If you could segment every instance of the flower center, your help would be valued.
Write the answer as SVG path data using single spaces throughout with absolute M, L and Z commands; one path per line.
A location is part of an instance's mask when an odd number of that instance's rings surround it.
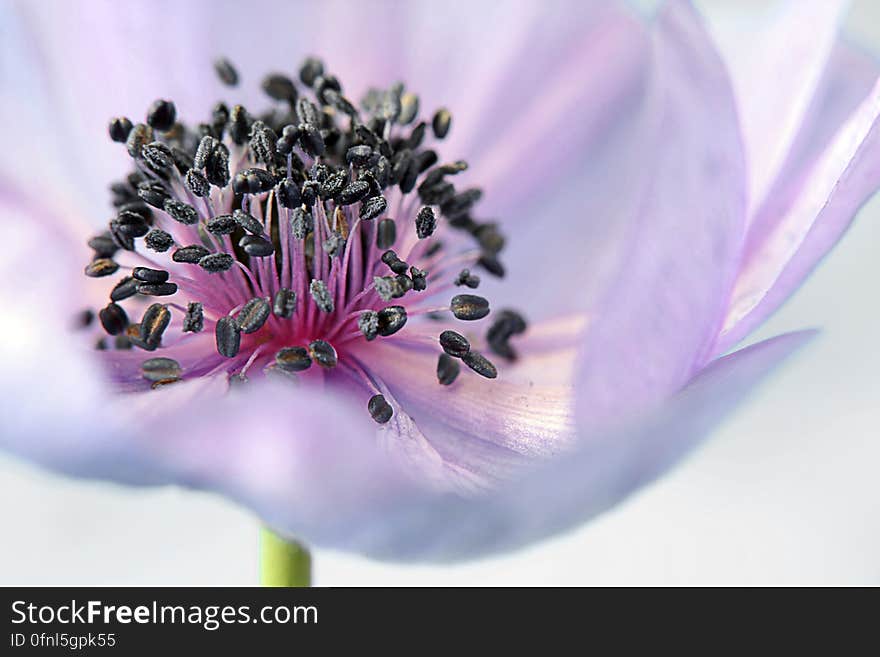
M 338 78 L 325 72 L 323 62 L 308 58 L 299 71 L 299 85 L 282 74 L 266 76 L 262 87 L 276 106 L 258 117 L 239 105 L 216 104 L 209 122 L 190 127 L 177 120 L 174 102 L 159 99 L 148 110 L 146 123 L 134 124 L 125 117 L 110 121 L 109 136 L 125 146 L 135 165 L 131 174 L 111 187 L 117 212 L 107 231 L 88 241 L 95 255 L 84 271 L 90 277 L 112 276 L 123 266 L 130 270 L 111 288 L 109 304 L 97 313 L 103 329 L 116 340 L 100 340 L 98 347 L 115 352 L 136 349 L 158 354 L 137 360 L 137 381 L 154 388 L 188 378 L 226 373 L 231 383 L 243 383 L 256 373 L 294 380 L 309 368 L 344 369 L 372 391 L 367 408 L 377 423 L 387 422 L 394 413 L 380 385 L 359 360 L 354 346 L 387 338 L 438 343 L 437 380 L 451 386 L 460 372 L 459 361 L 481 376 L 496 378 L 496 367 L 456 330 L 402 332 L 413 321 L 453 317 L 466 323 L 489 315 L 489 301 L 466 291 L 480 286 L 476 266 L 500 278 L 505 273 L 498 256 L 505 242 L 495 223 L 475 221 L 471 212 L 483 193 L 477 188 L 457 189 L 453 181 L 468 165 L 462 161 L 441 164 L 430 144 L 446 137 L 453 121 L 447 109 L 436 110 L 430 122 L 419 121 L 419 98 L 397 84 L 388 89 L 370 89 L 357 107 L 346 98 Z M 485 340 L 491 351 L 507 359 L 516 357 L 509 340 L 526 329 L 521 315 L 508 310 L 495 314 Z M 236 86 L 239 74 L 227 60 L 216 62 L 217 75 L 229 86 Z M 446 306 L 428 301 L 444 293 L 454 295 Z M 452 247 L 439 237 L 448 236 L 462 247 Z

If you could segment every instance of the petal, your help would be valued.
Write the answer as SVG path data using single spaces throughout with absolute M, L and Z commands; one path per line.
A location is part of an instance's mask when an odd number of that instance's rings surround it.
M 643 165 L 653 172 L 634 214 L 627 221 L 625 236 L 618 248 L 625 251 L 613 283 L 593 312 L 582 359 L 585 371 L 579 390 L 592 406 L 589 415 L 596 424 L 664 398 L 684 385 L 708 358 L 736 270 L 744 233 L 745 201 L 745 173 L 732 95 L 722 66 L 690 6 L 684 3 L 670 3 L 659 17 L 655 39 L 655 61 L 651 92 L 655 128 L 648 133 L 653 140 L 644 147 L 650 159 Z
M 381 340 L 357 352 L 357 356 L 394 408 L 395 414 L 391 421 L 380 429 L 379 436 L 391 456 L 404 457 L 410 468 L 422 473 L 417 478 L 438 483 L 440 489 L 471 495 L 510 478 L 525 469 L 534 457 L 547 457 L 562 451 L 572 440 L 572 371 L 585 322 L 584 317 L 572 316 L 529 327 L 525 334 L 515 338 L 515 347 L 520 356 L 516 362 L 509 363 L 486 352 L 495 361 L 499 371 L 499 378 L 488 382 L 462 365 L 460 375 L 451 386 L 440 386 L 435 373 L 440 348 L 427 349 L 422 346 L 429 340 L 414 341 L 409 327 L 392 339 Z M 463 331 L 459 324 L 448 326 L 431 322 L 431 336 L 447 328 Z M 484 350 L 483 340 L 465 330 L 474 350 Z
M 510 225 L 529 218 L 537 199 L 546 200 L 591 167 L 594 145 L 609 138 L 609 131 L 620 130 L 621 114 L 628 112 L 633 99 L 642 91 L 643 74 L 650 51 L 650 42 L 643 23 L 615 3 L 586 3 L 576 3 L 559 12 L 545 12 L 532 23 L 527 48 L 520 48 L 506 64 L 505 71 L 483 102 L 463 98 L 461 135 L 454 137 L 449 148 L 454 153 L 462 152 L 472 166 L 474 182 L 487 190 L 486 204 L 480 210 L 509 218 Z M 499 117 L 504 117 L 504 130 L 498 130 Z
M 383 1 L 369 4 L 344 2 L 251 2 L 244 21 L 240 3 L 196 0 L 182 4 L 164 0 L 132 0 L 122 9 L 110 0 L 92 0 L 75 5 L 49 0 L 38 5 L 19 1 L 4 13 L 15 40 L 9 39 L 9 57 L 25 75 L 3 77 L 3 86 L 15 98 L 29 88 L 27 107 L 9 108 L 9 119 L 28 124 L 23 135 L 55 133 L 45 149 L 27 149 L 43 164 L 53 164 L 69 176 L 78 176 L 77 190 L 89 200 L 103 199 L 105 183 L 124 169 L 125 155 L 105 137 L 108 117 L 125 114 L 138 121 L 155 97 L 174 98 L 180 114 L 198 122 L 218 97 L 256 107 L 267 106 L 258 84 L 273 63 L 292 74 L 303 57 L 312 53 L 325 58 L 329 67 L 347 83 L 347 93 L 356 100 L 369 84 L 390 84 L 400 78 L 423 97 L 422 111 L 428 118 L 440 104 L 452 107 L 456 118 L 447 158 L 469 157 L 508 142 L 495 117 L 500 113 L 506 117 L 555 108 L 544 124 L 529 127 L 529 139 L 552 132 L 547 125 L 590 97 L 587 113 L 621 84 L 617 71 L 633 71 L 631 51 L 636 50 L 641 36 L 634 18 L 617 7 L 598 2 L 554 1 L 557 11 L 539 11 L 533 3 L 460 0 L 446 3 L 441 13 L 432 2 Z M 241 88 L 224 89 L 214 75 L 210 62 L 220 55 L 229 57 L 241 72 Z M 600 68 L 594 64 L 578 85 L 569 84 L 572 73 L 582 74 L 583 64 L 601 59 L 611 63 Z M 595 119 L 586 117 L 573 128 L 596 130 Z M 174 17 L 162 22 L 162 29 L 149 29 L 158 17 Z M 575 140 L 553 137 L 571 150 Z M 78 158 L 88 156 L 89 167 L 78 166 Z M 545 145 L 545 157 L 552 159 L 555 149 Z M 581 39 L 589 27 L 597 38 Z M 494 25 L 490 37 L 484 26 Z M 561 54 L 568 63 L 560 68 Z
M 875 57 L 849 44 L 839 41 L 836 45 L 820 85 L 813 99 L 800 131 L 770 192 L 751 220 L 748 237 L 747 250 L 755 250 L 766 240 L 794 203 L 801 192 L 811 170 L 844 124 L 849 119 L 868 96 L 880 74 L 880 66 Z
M 742 126 L 749 176 L 750 206 L 753 211 L 760 205 L 784 162 L 803 123 L 832 51 L 847 2 L 843 0 L 799 0 L 777 5 L 763 15 L 751 15 L 751 20 L 734 21 L 729 13 L 719 12 L 717 21 L 709 24 L 725 62 L 730 71 Z
M 116 466 L 118 436 L 125 434 L 125 425 L 101 411 L 107 399 L 97 364 L 89 357 L 82 337 L 70 330 L 77 300 L 82 301 L 81 276 L 70 276 L 68 272 L 80 270 L 81 265 L 74 264 L 76 253 L 65 239 L 65 233 L 40 221 L 41 213 L 33 214 L 30 207 L 0 190 L 0 213 L 2 217 L 5 252 L 0 268 L 4 283 L 0 290 L 0 304 L 5 310 L 0 329 L 0 358 L 4 364 L 4 376 L 0 382 L 0 445 L 15 454 L 67 472 L 75 472 L 84 476 L 112 471 Z M 147 474 L 134 467 L 126 472 L 134 483 L 143 483 L 151 478 Z
M 752 245 L 738 278 L 716 350 L 719 354 L 734 345 L 781 305 L 797 288 L 822 258 L 841 237 L 859 209 L 880 185 L 880 80 L 842 128 L 805 176 L 798 195 L 789 208 L 775 223 L 762 242 Z
M 382 379 L 417 422 L 430 417 L 481 440 L 527 455 L 547 455 L 558 451 L 572 431 L 570 386 L 533 385 L 506 382 L 502 363 L 498 365 L 500 373 L 497 380 L 488 380 L 477 375 L 463 365 L 460 375 L 451 386 L 442 386 L 437 382 L 436 371 L 437 359 L 440 349 L 430 350 L 401 347 L 390 341 L 380 344 L 372 344 L 358 355 L 371 373 Z
M 347 545 L 376 558 L 427 561 L 447 561 L 478 557 L 517 548 L 591 519 L 664 472 L 713 430 L 726 415 L 733 411 L 770 372 L 814 335 L 811 331 L 783 335 L 749 347 L 715 361 L 682 390 L 662 404 L 606 434 L 589 436 L 578 449 L 545 464 L 529 475 L 511 482 L 495 494 L 466 499 L 450 495 L 429 499 L 411 499 L 382 516 L 382 527 L 362 528 L 346 537 Z M 589 412 L 590 402 L 581 397 L 579 410 Z

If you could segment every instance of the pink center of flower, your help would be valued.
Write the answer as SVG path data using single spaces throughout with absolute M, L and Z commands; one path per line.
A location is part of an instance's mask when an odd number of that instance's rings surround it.
M 451 114 L 439 109 L 430 122 L 418 121 L 419 99 L 398 84 L 387 90 L 371 89 L 357 109 L 343 94 L 339 81 L 311 58 L 300 69 L 300 85 L 277 73 L 264 79 L 263 89 L 278 104 L 259 118 L 240 105 L 216 104 L 211 121 L 191 128 L 178 121 L 174 103 L 159 99 L 149 110 L 144 125 L 120 117 L 110 122 L 110 138 L 126 145 L 136 168 L 125 180 L 112 186 L 117 214 L 106 231 L 88 242 L 96 254 L 84 272 L 93 278 L 113 275 L 123 266 L 131 270 L 111 290 L 109 304 L 97 313 L 104 330 L 116 340 L 101 340 L 116 379 L 130 389 L 163 386 L 183 379 L 226 374 L 233 385 L 264 374 L 294 380 L 316 372 L 343 371 L 369 390 L 368 410 L 377 422 L 387 422 L 394 414 L 383 383 L 367 370 L 358 355 L 366 343 L 388 338 L 423 347 L 438 347 L 437 379 L 441 385 L 453 385 L 462 362 L 479 375 L 495 379 L 497 369 L 460 333 L 449 328 L 438 333 L 430 319 L 478 320 L 490 314 L 487 299 L 457 288 L 477 288 L 481 280 L 471 270 L 478 266 L 499 277 L 505 273 L 497 255 L 505 243 L 495 224 L 475 221 L 471 213 L 482 192 L 475 188 L 457 190 L 451 180 L 468 166 L 461 161 L 441 165 L 428 140 L 442 140 L 450 130 Z M 509 338 L 526 330 L 520 314 L 507 310 L 496 313 L 485 340 L 491 350 L 508 359 L 515 357 Z M 223 82 L 237 85 L 238 73 L 223 59 L 215 66 Z M 133 348 L 157 355 L 132 357 Z M 139 304 L 137 322 L 128 318 Z

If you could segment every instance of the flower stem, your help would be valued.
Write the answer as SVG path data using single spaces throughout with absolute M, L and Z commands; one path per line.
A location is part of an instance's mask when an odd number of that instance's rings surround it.
M 261 585 L 269 587 L 309 587 L 311 583 L 311 557 L 307 548 L 297 542 L 284 539 L 265 527 L 260 530 L 260 579 Z

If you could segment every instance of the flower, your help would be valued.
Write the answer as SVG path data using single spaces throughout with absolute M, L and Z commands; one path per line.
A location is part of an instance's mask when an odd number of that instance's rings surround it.
M 750 61 L 722 56 L 687 2 L 668 2 L 650 25 L 612 3 L 573 3 L 557 14 L 526 4 L 467 3 L 437 14 L 430 5 L 388 3 L 362 14 L 349 5 L 239 6 L 134 4 L 122 21 L 97 1 L 41 21 L 24 5 L 5 22 L 29 28 L 4 42 L 18 63 L 41 61 L 42 79 L 16 66 L 4 71 L 5 126 L 13 126 L 2 161 L 4 281 L 2 446 L 67 473 L 144 485 L 177 484 L 216 490 L 249 507 L 282 533 L 383 558 L 449 560 L 514 548 L 590 518 L 663 472 L 724 417 L 760 380 L 812 334 L 789 334 L 728 353 L 792 293 L 843 232 L 860 205 L 876 188 L 877 66 L 836 37 L 836 3 L 816 2 L 794 31 L 788 17 L 769 27 Z M 232 186 L 250 197 L 235 202 L 223 180 L 221 141 L 154 138 L 175 122 L 168 103 L 152 107 L 152 128 L 117 125 L 140 163 L 139 198 L 152 205 L 149 227 L 133 187 L 119 189 L 121 204 L 135 202 L 111 221 L 113 256 L 139 269 L 125 285 L 158 301 L 136 317 L 132 351 L 86 349 L 84 332 L 70 330 L 70 318 L 85 306 L 104 309 L 104 328 L 124 330 L 132 317 L 107 304 L 107 286 L 80 281 L 87 233 L 76 222 L 105 212 L 104 193 L 87 173 L 98 172 L 103 185 L 121 175 L 118 153 L 102 157 L 107 116 L 140 112 L 157 98 L 173 98 L 175 116 L 206 115 L 221 83 L 203 83 L 207 63 L 224 52 L 246 80 L 320 52 L 345 86 L 343 98 L 331 83 L 308 97 L 346 115 L 345 98 L 401 78 L 420 95 L 421 108 L 450 107 L 453 119 L 440 162 L 465 158 L 470 168 L 426 171 L 413 186 L 429 196 L 353 185 L 382 158 L 381 136 L 336 122 L 342 143 L 367 150 L 332 149 L 327 172 L 312 169 L 314 123 L 298 113 L 294 130 L 246 119 L 248 148 L 233 137 L 236 109 L 224 120 Z M 477 208 L 503 217 L 505 280 L 480 282 L 479 299 L 449 300 L 449 291 L 475 273 L 444 268 L 428 254 L 436 221 L 448 242 L 458 218 L 444 186 L 453 176 L 459 193 L 473 183 L 486 191 Z M 282 176 L 257 173 L 279 163 L 287 138 L 318 190 L 347 163 L 356 174 L 325 203 L 292 202 Z M 135 263 L 114 253 L 130 237 L 161 248 L 175 249 L 214 239 L 214 255 L 192 248 L 181 257 L 198 263 Z M 482 314 L 485 299 L 493 309 L 483 330 L 420 321 L 425 309 L 453 306 L 465 318 Z M 396 212 L 395 259 L 374 244 L 387 211 L 381 198 Z M 491 270 L 499 235 L 464 222 Z M 310 224 L 315 223 L 311 265 L 302 238 L 281 233 Z M 162 33 L 138 12 L 176 17 Z M 291 101 L 287 82 L 275 77 L 270 94 Z M 98 74 L 115 82 L 109 98 L 95 88 Z M 498 376 L 483 361 L 462 355 L 490 351 Z M 428 290 L 399 290 L 421 278 L 426 269 Z M 229 395 L 229 386 L 244 370 L 249 384 Z M 218 178 L 207 197 L 196 192 L 214 172 Z M 292 389 L 288 374 L 312 363 Z M 412 140 L 410 128 L 395 126 L 393 137 Z M 283 379 L 278 386 L 260 379 L 264 369 Z M 110 261 L 90 265 L 92 274 L 114 268 Z M 181 161 L 171 146 L 188 150 L 194 162 Z M 459 361 L 469 366 L 446 386 Z M 805 57 L 790 57 L 803 38 Z M 362 269 L 353 266 L 360 244 Z

